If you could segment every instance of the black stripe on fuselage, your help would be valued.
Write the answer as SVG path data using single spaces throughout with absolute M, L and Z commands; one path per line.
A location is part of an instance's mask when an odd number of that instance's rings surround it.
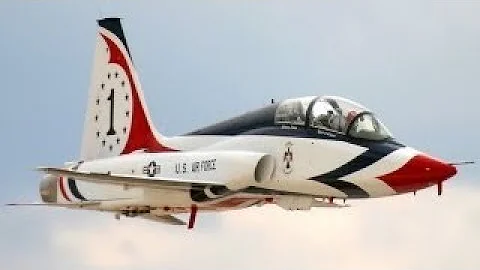
M 263 188 L 251 186 L 240 190 L 234 191 L 230 190 L 226 187 L 222 188 L 223 194 L 214 194 L 222 197 L 211 198 L 207 196 L 204 190 L 209 187 L 201 185 L 192 185 L 192 189 L 190 189 L 190 195 L 192 200 L 196 202 L 204 202 L 216 200 L 237 193 L 244 193 L 265 195 L 269 195 L 273 196 L 278 195 L 303 196 L 308 195 L 313 196 L 313 194 L 309 194 L 296 192 L 282 191 L 273 189 Z
M 68 185 L 71 192 L 74 196 L 76 198 L 83 201 L 86 201 L 86 198 L 82 196 L 82 195 L 79 191 L 76 185 L 76 183 L 74 179 L 72 178 L 68 178 Z
M 368 150 L 336 169 L 321 175 L 315 177 L 317 178 L 326 180 L 331 179 L 337 179 L 346 176 L 369 166 L 377 162 L 381 159 L 402 147 L 399 144 L 386 142 L 377 142 L 376 144 L 362 145 L 368 147 Z
M 356 185 L 342 180 L 337 180 L 333 181 L 321 182 L 344 193 L 350 198 L 365 198 L 370 197 L 368 193 Z M 241 192 L 270 195 L 285 195 L 302 196 L 309 195 L 314 196 L 316 195 L 295 192 L 279 191 L 273 189 L 269 189 L 256 187 L 248 187 L 248 188 L 241 190 Z
M 362 198 L 369 197 L 369 194 L 358 186 L 352 183 L 339 179 L 361 170 L 377 162 L 386 156 L 404 146 L 394 142 L 385 142 L 375 142 L 368 145 L 363 144 L 362 146 L 369 147 L 368 150 L 341 166 L 324 174 L 312 177 L 309 179 L 326 184 L 343 192 L 352 198 Z
M 248 112 L 239 116 L 193 131 L 184 135 L 222 135 L 226 136 L 233 135 L 239 135 L 245 132 L 264 127 L 274 125 L 274 117 L 278 104 L 273 104 L 254 111 Z
M 338 190 L 344 193 L 350 198 L 368 198 L 369 194 L 364 190 L 358 186 L 352 183 L 345 181 L 337 179 L 336 180 L 328 181 L 318 181 Z M 310 178 L 310 179 L 315 180 L 315 179 Z
M 361 170 L 377 162 L 381 159 L 404 146 L 392 139 L 380 141 L 375 141 L 353 138 L 336 132 L 325 130 L 320 130 L 298 126 L 293 127 L 285 126 L 269 126 L 259 127 L 246 131 L 244 127 L 236 130 L 234 129 L 227 132 L 223 130 L 228 126 L 233 128 L 233 126 L 225 124 L 218 126 L 212 126 L 207 129 L 191 133 L 187 135 L 225 135 L 257 135 L 283 137 L 302 138 L 342 141 L 354 145 L 365 147 L 368 150 L 341 166 L 321 175 L 311 177 L 309 179 L 323 183 L 341 191 L 351 198 L 362 198 L 369 197 L 368 193 L 355 184 L 342 180 L 340 178 Z M 215 131 L 222 131 L 218 134 L 215 134 Z
M 405 146 L 392 139 L 388 139 L 381 141 L 375 141 L 353 138 L 344 134 L 330 130 L 312 128 L 308 126 L 309 121 L 307 120 L 305 125 L 301 126 L 289 126 L 275 125 L 274 118 L 278 104 L 273 104 L 268 106 L 204 128 L 185 134 L 185 136 L 213 135 L 218 136 L 257 135 L 281 137 L 303 138 L 342 141 L 346 143 L 367 148 L 365 152 L 345 164 L 326 173 L 321 175 L 310 177 L 311 180 L 323 183 L 341 191 L 350 197 L 355 198 L 364 198 L 370 196 L 367 192 L 355 184 L 339 179 L 348 175 L 370 166 L 394 151 Z M 310 107 L 306 115 L 310 115 L 311 109 Z M 246 192 L 252 191 L 252 188 Z M 263 190 L 259 192 L 267 191 Z

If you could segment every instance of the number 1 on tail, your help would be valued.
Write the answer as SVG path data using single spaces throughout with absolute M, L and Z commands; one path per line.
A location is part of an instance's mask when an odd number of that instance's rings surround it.
M 110 94 L 107 99 L 109 102 L 110 100 L 110 126 L 108 132 L 107 130 L 107 135 L 116 135 L 116 132 L 114 128 L 114 90 L 112 87 Z

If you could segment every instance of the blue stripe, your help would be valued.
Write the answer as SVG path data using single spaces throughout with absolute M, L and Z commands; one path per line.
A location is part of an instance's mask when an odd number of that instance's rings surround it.
M 68 178 L 68 185 L 71 192 L 74 196 L 76 198 L 82 201 L 86 201 L 87 199 L 84 197 L 82 195 L 79 191 L 75 181 L 73 178 Z

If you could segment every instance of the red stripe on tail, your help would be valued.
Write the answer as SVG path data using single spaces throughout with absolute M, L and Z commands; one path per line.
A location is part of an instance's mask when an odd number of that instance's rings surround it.
M 125 72 L 132 90 L 132 124 L 127 142 L 127 143 L 121 154 L 127 154 L 139 149 L 145 149 L 149 152 L 157 152 L 178 151 L 161 144 L 155 137 L 149 124 L 144 110 L 135 84 L 133 78 L 132 73 L 127 63 L 127 61 L 124 55 L 115 43 L 103 34 L 101 35 L 109 47 L 110 55 L 109 63 L 118 64 Z

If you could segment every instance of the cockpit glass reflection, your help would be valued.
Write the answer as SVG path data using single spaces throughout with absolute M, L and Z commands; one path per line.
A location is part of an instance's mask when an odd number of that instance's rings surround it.
M 314 98 L 315 97 L 303 97 L 305 98 L 288 99 L 280 104 L 276 111 L 275 118 L 275 123 L 278 124 L 287 125 L 304 126 L 306 122 L 306 115 L 307 109 L 309 105 Z
M 355 138 L 371 140 L 381 140 L 392 137 L 387 128 L 366 108 L 359 104 L 344 98 L 336 97 L 324 97 L 316 100 L 312 107 L 309 125 L 314 128 L 330 130 L 344 134 Z
M 289 126 L 303 126 L 338 133 L 358 139 L 375 140 L 382 140 L 393 137 L 387 128 L 365 107 L 353 101 L 344 98 L 332 96 L 326 96 L 321 98 L 311 97 L 307 97 L 291 99 L 287 99 L 278 106 L 275 113 L 275 124 Z
M 312 110 L 312 114 L 310 118 L 310 126 L 316 128 L 321 128 L 334 130 L 339 132 L 343 132 L 346 130 L 345 126 L 345 122 L 341 112 L 330 103 L 324 100 L 320 100 L 313 105 Z
M 363 115 L 359 115 L 353 122 L 349 130 L 349 136 L 356 138 L 366 139 L 371 140 L 381 140 L 392 137 L 387 128 L 371 113 L 364 113 Z

